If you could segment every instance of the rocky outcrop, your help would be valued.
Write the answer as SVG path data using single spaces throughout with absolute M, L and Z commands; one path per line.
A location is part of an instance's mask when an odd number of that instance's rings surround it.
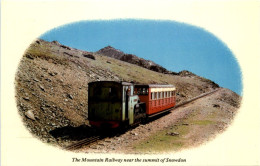
M 150 60 L 146 60 L 142 58 L 140 58 L 135 55 L 131 54 L 127 54 L 121 51 L 110 46 L 106 46 L 108 47 L 105 47 L 96 52 L 96 53 L 101 55 L 106 56 L 117 59 L 123 61 L 140 66 L 150 70 L 155 71 L 160 73 L 169 74 L 177 74 L 177 73 L 170 71 L 169 71 L 163 67 L 157 64 Z

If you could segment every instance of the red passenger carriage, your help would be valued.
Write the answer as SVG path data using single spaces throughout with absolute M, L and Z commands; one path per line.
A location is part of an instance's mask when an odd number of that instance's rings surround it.
M 171 85 L 163 85 L 153 84 L 149 84 L 147 85 L 135 85 L 135 92 L 139 97 L 141 102 L 145 102 L 146 104 L 146 113 L 148 116 L 154 114 L 155 114 L 168 109 L 175 106 L 176 102 L 176 99 L 175 94 L 176 90 L 175 86 Z

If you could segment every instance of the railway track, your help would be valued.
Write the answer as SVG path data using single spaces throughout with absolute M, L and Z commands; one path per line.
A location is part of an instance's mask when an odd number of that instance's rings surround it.
M 95 143 L 99 140 L 101 140 L 107 137 L 103 136 L 91 136 L 93 137 L 89 137 L 81 140 L 75 143 L 73 143 L 65 147 L 64 148 L 64 149 L 69 150 L 73 150 L 78 149 L 84 146 L 89 145 L 93 143 Z M 176 105 L 176 106 L 170 109 L 166 110 L 162 112 L 161 113 L 174 110 L 175 109 L 182 106 L 192 102 L 196 100 L 204 97 L 214 93 L 218 91 L 219 89 L 219 88 L 210 92 L 204 93 L 200 95 L 188 100 Z M 156 116 L 157 115 L 159 114 L 153 114 L 155 115 L 151 116 L 152 117 Z
M 214 93 L 218 91 L 220 88 L 219 88 L 217 89 L 216 89 L 212 91 L 205 93 L 202 94 L 193 98 L 178 104 L 174 107 L 172 108 L 174 109 L 187 104 L 192 102 L 196 100 L 204 97 Z
M 91 136 L 93 137 L 86 138 L 79 141 L 75 143 L 69 145 L 64 148 L 64 149 L 69 150 L 73 150 L 81 148 L 83 146 L 88 145 L 97 141 L 101 139 L 101 137 L 99 136 Z

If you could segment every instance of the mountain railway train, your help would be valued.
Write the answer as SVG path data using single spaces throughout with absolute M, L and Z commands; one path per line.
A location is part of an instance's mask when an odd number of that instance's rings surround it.
M 141 121 L 151 117 L 170 110 L 170 108 L 174 107 L 176 103 L 176 98 L 175 94 L 176 90 L 175 86 L 171 85 L 147 84 L 144 85 L 125 82 L 109 81 L 97 81 L 95 82 L 90 82 L 88 85 L 88 119 L 91 126 L 99 128 L 117 128 L 121 126 L 129 126 L 140 123 Z

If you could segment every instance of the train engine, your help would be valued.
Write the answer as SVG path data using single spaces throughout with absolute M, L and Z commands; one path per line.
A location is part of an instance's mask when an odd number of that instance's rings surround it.
M 140 98 L 134 94 L 134 84 L 125 82 L 107 81 L 100 81 L 96 82 L 90 82 L 88 85 L 88 119 L 91 126 L 101 128 L 116 128 L 122 125 L 127 125 L 125 126 L 132 125 L 138 123 L 143 119 L 146 118 L 146 105 L 144 102 L 140 102 Z
M 146 84 L 144 85 L 125 82 L 107 81 L 98 81 L 96 82 L 90 82 L 88 85 L 88 119 L 91 126 L 101 128 L 116 128 L 120 126 L 129 126 L 140 123 L 141 121 L 146 119 L 157 115 L 170 110 L 175 106 L 176 98 L 175 94 L 176 88 L 172 85 Z

